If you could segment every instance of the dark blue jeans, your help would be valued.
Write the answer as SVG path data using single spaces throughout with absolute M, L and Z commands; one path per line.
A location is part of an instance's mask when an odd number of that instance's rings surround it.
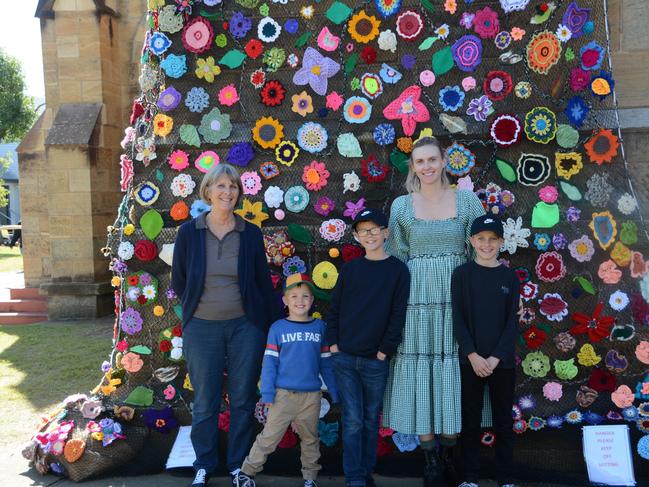
M 389 369 L 389 360 L 381 361 L 375 358 L 366 358 L 339 352 L 332 355 L 334 368 L 342 409 L 343 466 L 347 486 L 365 486 L 366 478 L 371 474 L 376 462 L 379 421 L 379 414 L 382 408 L 382 402 Z
M 227 386 L 230 404 L 230 425 L 227 452 L 227 469 L 232 471 L 240 467 L 254 440 L 255 426 L 254 411 L 257 397 L 256 390 L 266 338 L 266 333 L 254 325 L 245 316 L 230 320 L 214 321 L 192 318 L 183 328 L 183 347 L 191 383 L 194 389 L 191 438 L 196 455 L 194 466 L 196 470 L 203 468 L 210 474 L 219 466 L 218 443 L 218 419 L 221 404 L 223 376 L 227 366 Z

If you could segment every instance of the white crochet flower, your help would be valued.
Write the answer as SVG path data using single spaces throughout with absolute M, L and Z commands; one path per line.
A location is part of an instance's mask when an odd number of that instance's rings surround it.
M 504 242 L 500 250 L 509 252 L 510 254 L 514 254 L 517 248 L 528 248 L 530 243 L 526 240 L 531 234 L 531 230 L 522 227 L 522 217 L 518 216 L 516 220 L 509 218 L 507 220 L 503 225 L 503 234 Z
M 280 187 L 276 186 L 269 186 L 264 194 L 264 200 L 266 204 L 269 208 L 279 208 L 284 198 L 284 191 Z
M 173 348 L 170 352 L 170 358 L 173 360 L 180 360 L 182 357 L 183 353 L 183 349 L 181 348 Z
M 355 192 L 360 189 L 360 178 L 352 169 L 352 173 L 345 173 L 343 176 L 343 182 L 344 188 L 343 193 L 350 191 Z
M 174 196 L 182 197 L 184 198 L 192 194 L 196 184 L 193 180 L 190 175 L 185 173 L 181 173 L 172 180 L 170 187 Z
M 385 51 L 396 52 L 397 44 L 397 38 L 395 33 L 388 29 L 389 30 L 382 31 L 379 36 L 378 40 L 378 44 L 380 49 Z
M 632 214 L 637 208 L 637 201 L 632 195 L 628 193 L 624 193 L 618 200 L 618 208 L 620 212 L 626 215 Z
M 613 310 L 618 311 L 622 311 L 629 304 L 629 300 L 628 295 L 624 292 L 620 290 L 617 290 L 613 293 L 612 293 L 609 299 L 609 304 Z
M 133 257 L 134 253 L 134 248 L 133 244 L 127 241 L 125 241 L 120 243 L 117 253 L 121 260 L 129 260 Z
M 559 24 L 556 31 L 556 35 L 558 39 L 562 42 L 566 42 L 572 38 L 572 31 L 566 26 L 562 24 Z
M 175 348 L 182 348 L 183 346 L 183 338 L 181 337 L 174 337 L 171 341 L 172 346 Z

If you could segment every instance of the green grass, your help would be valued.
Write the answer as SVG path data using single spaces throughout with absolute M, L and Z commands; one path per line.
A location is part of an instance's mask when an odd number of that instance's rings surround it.
M 111 348 L 112 320 L 102 319 L 93 322 L 69 323 L 51 323 L 32 325 L 0 326 L 0 412 L 0 447 L 21 444 L 30 438 L 40 417 L 51 411 L 53 407 L 68 395 L 81 392 L 86 393 L 97 385 L 102 375 L 100 364 L 107 359 Z
M 18 247 L 10 248 L 6 246 L 0 245 L 0 272 L 14 272 L 23 270 L 23 260 L 22 256 Z

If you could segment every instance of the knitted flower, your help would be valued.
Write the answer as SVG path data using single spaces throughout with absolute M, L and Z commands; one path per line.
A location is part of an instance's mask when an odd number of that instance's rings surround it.
M 497 13 L 487 6 L 487 7 L 477 11 L 473 20 L 473 27 L 475 32 L 483 39 L 494 39 L 500 30 L 500 27 Z
M 306 183 L 307 189 L 317 191 L 326 186 L 328 177 L 330 176 L 330 172 L 326 168 L 325 164 L 313 160 L 309 165 L 304 167 L 302 177 L 302 181 Z

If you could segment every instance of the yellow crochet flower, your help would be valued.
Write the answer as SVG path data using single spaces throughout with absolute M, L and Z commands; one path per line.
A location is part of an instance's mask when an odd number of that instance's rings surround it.
M 249 200 L 246 197 L 243 201 L 243 207 L 240 209 L 234 210 L 234 212 L 249 222 L 254 224 L 261 228 L 262 222 L 269 218 L 268 214 L 263 211 L 263 206 L 262 202 L 257 202 L 253 203 Z
M 205 79 L 206 82 L 212 83 L 217 75 L 221 74 L 221 68 L 217 65 L 215 65 L 215 60 L 211 55 L 206 58 L 198 58 L 196 63 L 197 67 L 195 71 L 196 76 L 200 79 Z
M 154 134 L 161 137 L 165 137 L 170 134 L 173 128 L 173 119 L 167 115 L 159 113 L 154 117 L 153 124 L 153 130 Z
M 611 258 L 618 266 L 622 267 L 626 267 L 631 263 L 632 253 L 631 249 L 622 243 L 620 242 L 616 242 L 611 253 Z
M 315 266 L 312 273 L 312 280 L 320 289 L 333 289 L 338 279 L 338 272 L 334 264 L 324 260 Z
M 555 153 L 555 165 L 558 176 L 568 180 L 573 176 L 579 173 L 583 167 L 583 162 L 582 155 L 576 152 L 571 152 L 567 153 Z
M 255 122 L 255 125 L 252 130 L 252 135 L 255 142 L 261 147 L 265 149 L 274 148 L 279 144 L 284 136 L 283 129 L 283 125 L 277 120 L 271 117 L 262 117 Z
M 187 373 L 184 380 L 183 387 L 183 388 L 188 390 L 190 391 L 194 391 L 193 387 L 190 381 L 189 374 Z
M 593 366 L 598 364 L 601 360 L 601 356 L 597 355 L 594 348 L 591 344 L 584 344 L 580 349 L 580 350 L 577 354 L 579 364 L 585 366 Z
M 354 40 L 360 43 L 367 43 L 376 38 L 379 34 L 379 29 L 381 22 L 374 16 L 368 16 L 364 10 L 362 10 L 354 15 L 348 23 L 348 31 Z

